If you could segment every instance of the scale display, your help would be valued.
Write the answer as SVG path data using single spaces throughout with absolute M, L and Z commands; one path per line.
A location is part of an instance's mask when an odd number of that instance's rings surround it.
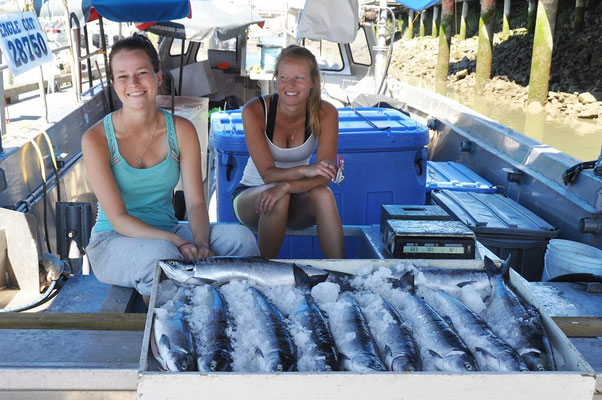
M 407 253 L 423 253 L 427 254 L 431 253 L 442 254 L 464 254 L 465 250 L 463 246 L 440 246 L 418 245 L 410 245 L 403 246 L 402 252 Z

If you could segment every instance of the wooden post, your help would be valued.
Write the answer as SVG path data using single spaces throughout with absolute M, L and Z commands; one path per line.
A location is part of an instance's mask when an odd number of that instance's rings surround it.
M 510 26 L 509 22 L 511 7 L 511 0 L 504 0 L 503 21 L 503 31 L 502 31 L 504 35 L 508 35 L 510 30 Z
M 575 12 L 574 21 L 574 32 L 577 33 L 582 31 L 583 29 L 584 20 L 585 0 L 576 0 Z
M 420 12 L 420 24 L 419 33 L 420 37 L 424 37 L 425 35 L 425 26 L 426 14 L 426 10 Z
M 442 92 L 445 90 L 449 67 L 450 46 L 454 19 L 454 6 L 455 0 L 442 0 L 442 8 L 440 28 L 439 39 L 438 55 L 436 71 L 436 88 L 438 92 Z
M 552 56 L 553 48 L 553 40 L 557 10 L 558 6 L 558 0 L 539 0 L 533 46 L 533 54 L 532 56 L 528 98 L 529 102 L 536 101 L 543 105 L 546 103 L 548 95 L 548 88 Z
M 537 7 L 538 0 L 529 0 L 528 11 L 527 32 L 532 35 L 533 34 L 535 30 L 535 26 Z
M 482 0 L 479 24 L 479 32 L 477 56 L 476 75 L 476 79 L 475 88 L 477 92 L 481 92 L 489 79 L 491 74 L 493 32 L 495 20 L 495 0 Z
M 414 14 L 415 14 L 413 10 L 409 10 L 408 15 L 408 26 L 406 34 L 406 38 L 408 39 L 412 39 L 413 38 L 414 24 L 413 26 Z
M 403 17 L 403 15 L 400 15 L 399 22 L 399 31 L 402 38 L 403 38 L 405 34 L 404 30 L 406 29 L 406 21 Z
M 462 4 L 462 9 L 460 27 L 460 34 L 459 40 L 463 42 L 466 38 L 466 33 L 467 29 L 466 20 L 468 14 L 469 2 L 465 0 Z
M 438 6 L 433 6 L 433 10 L 432 27 L 432 37 L 435 38 L 438 36 L 438 29 L 437 25 L 438 21 Z

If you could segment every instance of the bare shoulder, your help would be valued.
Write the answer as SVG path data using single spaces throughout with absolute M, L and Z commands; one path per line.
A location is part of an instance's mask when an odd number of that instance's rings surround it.
M 173 116 L 174 126 L 178 134 L 181 133 L 188 134 L 192 132 L 195 132 L 195 128 L 191 121 L 183 117 L 175 115 L 171 115 Z
M 321 102 L 320 111 L 320 118 L 323 119 L 327 119 L 338 118 L 338 112 L 335 106 L 332 104 L 326 101 L 322 100 Z
M 103 144 L 106 145 L 107 141 L 104 126 L 104 118 L 92 125 L 83 135 L 82 138 L 82 146 L 98 146 Z
M 259 99 L 257 98 L 253 98 L 246 103 L 242 108 L 241 112 L 243 119 L 248 118 L 262 118 L 263 112 L 263 108 Z

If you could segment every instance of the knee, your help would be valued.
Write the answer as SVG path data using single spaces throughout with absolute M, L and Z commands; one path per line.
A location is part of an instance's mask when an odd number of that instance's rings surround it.
M 309 195 L 312 202 L 316 207 L 323 205 L 330 205 L 334 204 L 335 200 L 334 201 L 334 196 L 330 188 L 325 186 L 316 186 L 309 191 Z
M 230 243 L 230 248 L 225 255 L 238 256 L 259 256 L 260 254 L 256 239 L 251 230 L 242 225 L 233 225 L 229 227 L 230 231 L 228 235 Z
M 291 197 L 289 193 L 287 193 L 281 197 L 274 205 L 270 213 L 271 214 L 277 214 L 287 216 L 289 211 L 290 199 Z

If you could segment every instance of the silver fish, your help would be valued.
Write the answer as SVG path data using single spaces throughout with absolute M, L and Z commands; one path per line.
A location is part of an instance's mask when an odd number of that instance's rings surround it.
M 316 371 L 338 371 L 340 367 L 338 354 L 333 336 L 326 316 L 317 305 L 309 293 L 305 293 L 295 313 L 301 325 L 306 329 L 311 332 L 311 336 L 315 345 Z
M 428 302 L 438 313 L 449 321 L 467 345 L 476 358 L 481 370 L 500 371 L 528 371 L 527 367 L 519 354 L 509 345 L 497 336 L 483 319 L 457 299 L 440 290 L 433 291 L 427 290 L 424 297 Z
M 327 279 L 329 272 L 306 265 L 298 265 L 293 263 L 279 262 L 260 257 L 211 257 L 204 259 L 194 259 L 188 260 L 174 259 L 162 260 L 158 262 L 164 273 L 171 279 L 182 284 L 226 283 L 232 280 L 251 280 L 260 285 L 271 286 L 294 286 L 310 288 Z
M 403 322 L 401 317 L 393 305 L 381 295 L 382 305 L 382 312 L 389 315 L 388 321 L 393 321 L 388 324 L 384 333 L 384 343 L 378 343 L 387 368 L 392 371 L 413 371 L 422 370 L 421 361 L 416 344 L 410 332 Z
M 186 323 L 185 318 L 181 305 L 186 304 L 182 301 L 185 297 L 184 290 L 180 290 L 173 302 L 173 306 L 169 309 L 164 308 L 156 309 L 153 318 L 153 326 L 152 330 L 153 334 L 155 351 L 153 351 L 155 357 L 163 369 L 169 371 L 190 371 L 195 370 L 195 359 L 193 351 L 193 343 L 189 328 Z
M 276 372 L 297 371 L 297 364 L 296 347 L 294 343 L 280 311 L 266 298 L 264 294 L 254 287 L 250 287 L 249 289 L 253 295 L 256 304 L 259 310 L 259 317 L 262 324 L 266 329 L 266 348 L 257 350 L 259 370 L 270 372 Z
M 227 302 L 222 295 L 219 290 L 212 285 L 207 285 L 211 295 L 211 303 L 208 310 L 209 316 L 208 320 L 203 324 L 203 340 L 195 340 L 198 370 L 202 372 L 227 371 L 232 371 L 232 344 L 227 332 L 228 327 L 231 323 Z
M 339 338 L 336 344 L 340 354 L 343 370 L 357 372 L 387 371 L 387 368 L 379 356 L 376 344 L 368 327 L 367 321 L 360 307 L 353 297 L 346 292 L 338 300 L 344 303 L 344 308 L 342 318 L 342 330 L 347 333 L 343 338 Z
M 426 368 L 434 368 L 440 371 L 459 372 L 478 371 L 477 363 L 470 351 L 458 335 L 431 306 L 414 293 L 413 284 L 413 278 L 411 274 L 406 274 L 399 280 L 394 282 L 395 286 L 404 290 L 400 291 L 404 301 L 397 305 L 397 309 L 410 326 L 415 340 L 420 350 L 422 356 L 429 359 L 423 359 L 423 363 Z
M 509 259 L 504 262 L 501 269 L 497 268 L 491 259 L 485 257 L 485 267 L 491 283 L 492 291 L 485 313 L 485 317 L 494 332 L 502 338 L 520 354 L 530 370 L 537 371 L 543 371 L 554 370 L 554 361 L 549 341 L 542 325 L 539 312 L 535 307 L 526 305 L 508 286 L 505 279 L 509 270 Z

